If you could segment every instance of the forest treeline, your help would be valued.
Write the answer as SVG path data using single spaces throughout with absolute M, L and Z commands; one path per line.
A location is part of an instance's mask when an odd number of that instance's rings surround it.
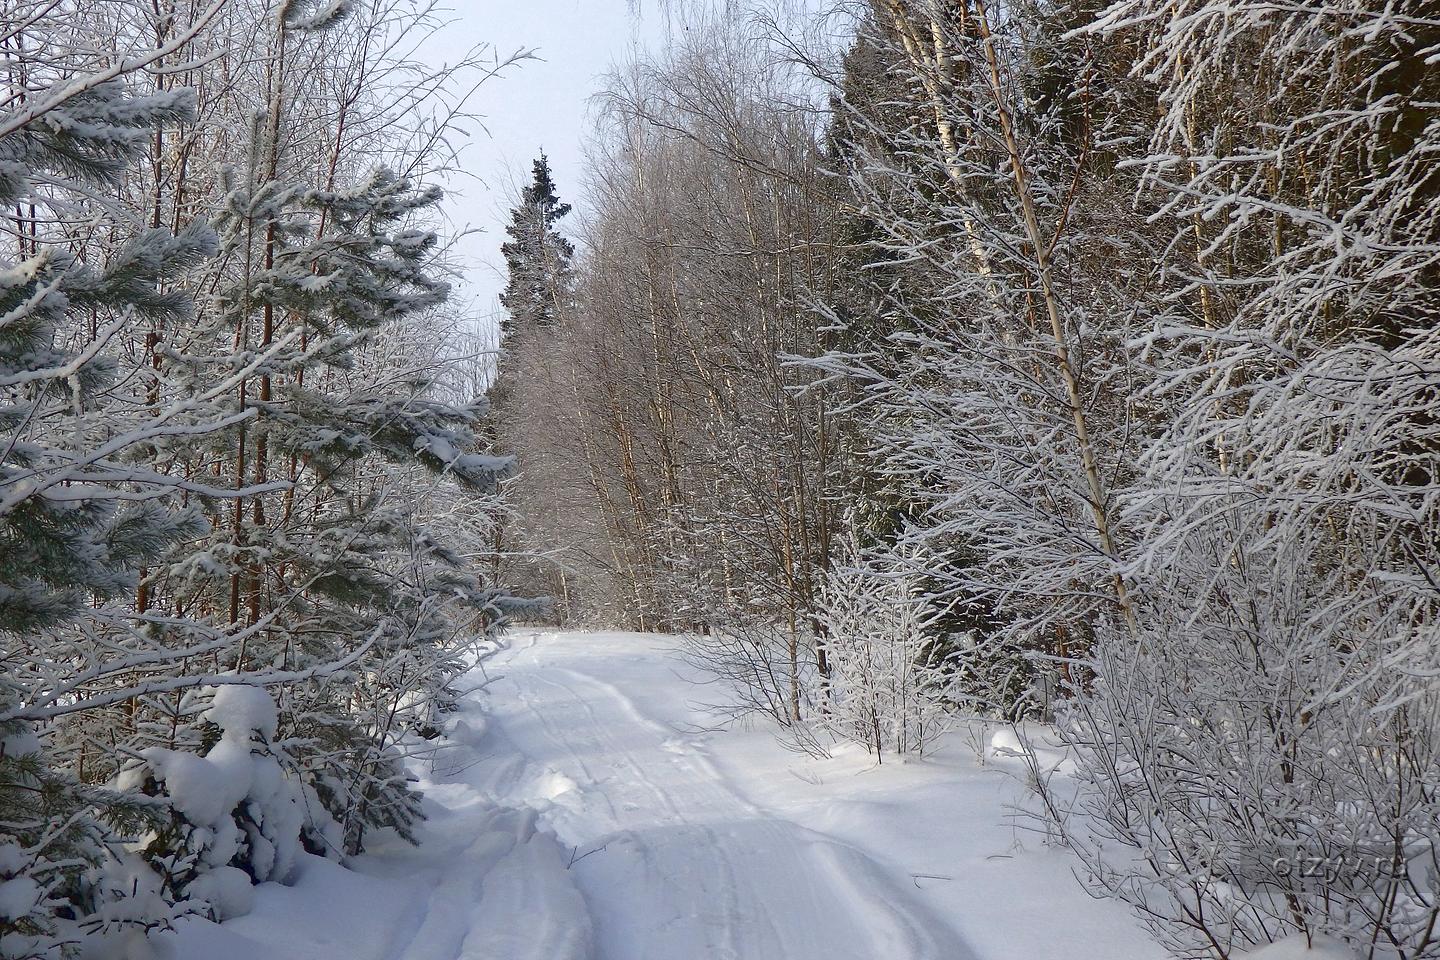
M 957 712 L 1054 723 L 1074 765 L 1073 781 L 1032 757 L 1034 786 L 1050 830 L 1077 851 L 1096 890 L 1127 902 L 1177 957 L 1230 958 L 1283 937 L 1341 940 L 1364 958 L 1440 957 L 1440 475 L 1440 14 L 1427 2 L 1379 2 L 871 0 L 808 15 L 690 14 L 666 46 L 611 76 L 586 174 L 589 217 L 572 223 L 543 157 L 516 209 L 509 244 L 508 326 L 495 397 L 498 436 L 527 454 L 505 489 L 507 578 L 555 598 L 562 619 L 688 633 L 691 656 L 741 691 L 717 711 L 769 714 L 799 746 L 852 737 L 877 753 L 922 749 Z
M 427 66 L 416 52 L 442 23 L 429 5 L 399 0 L 3 0 L 0 4 L 0 589 L 0 957 L 148 957 L 153 933 L 188 913 L 221 919 L 246 909 L 251 883 L 290 878 L 302 850 L 337 860 L 360 851 L 376 829 L 409 837 L 420 808 L 405 763 L 418 738 L 433 737 L 457 694 L 455 680 L 515 603 L 485 577 L 499 479 L 511 462 L 489 449 L 464 310 L 452 302 L 438 188 L 469 89 L 510 62 L 482 48 L 446 68 Z

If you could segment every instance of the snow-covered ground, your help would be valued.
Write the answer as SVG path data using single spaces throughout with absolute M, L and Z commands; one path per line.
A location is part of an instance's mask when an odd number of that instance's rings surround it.
M 179 957 L 217 960 L 970 960 L 1160 960 L 1164 955 L 1121 907 L 1089 897 L 1072 875 L 1074 861 L 1009 815 L 1024 793 L 1018 762 L 998 751 L 982 766 L 958 734 L 930 760 L 881 764 L 854 750 L 823 761 L 783 748 L 767 728 L 714 730 L 700 703 L 715 696 L 675 657 L 673 639 L 655 635 L 521 631 L 470 677 L 475 687 L 447 743 L 422 772 L 428 817 L 419 848 L 386 842 L 347 869 L 310 857 L 293 886 L 260 885 L 253 912 L 220 925 L 191 919 L 170 939 Z

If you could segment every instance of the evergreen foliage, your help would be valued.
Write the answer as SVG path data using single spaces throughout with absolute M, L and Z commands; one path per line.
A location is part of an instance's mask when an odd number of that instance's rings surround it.
M 360 86 L 346 94 L 328 83 L 344 40 L 408 26 L 396 12 L 338 2 L 278 3 L 257 18 L 229 17 L 222 2 L 168 20 L 126 0 L 99 5 L 0 3 L 9 37 L 1 67 L 13 93 L 0 117 L 0 194 L 7 208 L 0 268 L 0 956 L 10 960 L 146 955 L 147 936 L 190 911 L 222 918 L 241 908 L 249 882 L 291 880 L 302 851 L 338 859 L 360 852 L 372 827 L 412 838 L 421 810 L 405 764 L 454 708 L 454 680 L 515 604 L 479 571 L 493 494 L 512 458 L 490 454 L 480 436 L 485 402 L 458 393 L 445 357 L 431 352 L 451 319 L 443 242 L 433 228 L 441 192 L 385 168 L 405 107 L 382 86 L 401 65 L 351 42 Z M 206 86 L 239 50 L 250 67 Z M 193 87 L 224 91 L 201 101 Z
M 501 248 L 508 270 L 507 286 L 499 299 L 509 315 L 501 321 L 504 330 L 552 325 L 571 295 L 573 246 L 555 227 L 571 210 L 570 204 L 559 201 L 547 158 L 543 154 L 533 162 L 532 182 L 522 190 L 520 201 L 511 211 L 511 221 L 505 230 L 510 239 Z
M 126 865 L 117 841 L 157 817 L 157 810 L 141 798 L 83 782 L 49 756 L 23 708 L 36 693 L 19 659 L 32 639 L 85 620 L 89 607 L 133 592 L 138 568 L 197 535 L 204 525 L 197 512 L 165 502 L 178 483 L 130 461 L 130 455 L 156 438 L 193 428 L 193 422 L 165 412 L 117 429 L 117 418 L 130 418 L 115 383 L 120 346 L 137 319 L 161 317 L 178 322 L 193 316 L 187 297 L 162 289 L 162 283 L 214 253 L 213 233 L 202 224 L 174 237 L 159 229 L 142 232 L 118 248 L 106 263 L 89 264 L 57 239 L 32 231 L 18 238 L 19 261 L 0 261 L 0 620 L 3 672 L 0 677 L 0 881 L 8 908 L 0 918 L 0 957 L 49 958 L 75 946 L 85 934 L 148 930 L 169 921 L 169 907 L 147 903 L 142 883 L 127 889 L 116 873 Z M 0 187 L 11 201 L 82 203 L 92 189 L 115 186 L 153 128 L 191 116 L 189 95 L 137 97 L 121 82 L 108 82 L 61 103 L 0 139 Z

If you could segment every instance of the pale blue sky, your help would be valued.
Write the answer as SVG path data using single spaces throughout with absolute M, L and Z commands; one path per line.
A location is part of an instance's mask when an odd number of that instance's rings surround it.
M 483 116 L 488 133 L 476 131 L 464 152 L 466 175 L 448 183 L 450 216 L 458 227 L 468 224 L 485 232 L 463 239 L 459 251 L 468 264 L 465 296 L 481 314 L 491 311 L 504 284 L 503 261 L 498 251 L 514 192 L 529 176 L 531 162 L 543 146 L 549 157 L 562 197 L 583 213 L 586 201 L 581 192 L 582 144 L 591 127 L 587 102 L 612 64 L 623 61 L 634 43 L 653 43 L 663 36 L 666 24 L 661 10 L 625 0 L 454 0 L 453 23 L 439 40 L 444 51 L 457 53 L 479 42 L 488 42 L 503 56 L 519 48 L 534 48 L 536 57 L 484 85 L 470 106 Z

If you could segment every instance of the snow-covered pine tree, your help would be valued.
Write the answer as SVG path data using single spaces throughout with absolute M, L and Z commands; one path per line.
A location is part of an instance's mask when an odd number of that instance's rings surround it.
M 453 699 L 466 648 L 491 634 L 511 602 L 477 575 L 488 492 L 510 460 L 481 453 L 475 432 L 484 404 L 452 394 L 444 356 L 419 345 L 436 339 L 446 292 L 431 212 L 440 194 L 370 165 L 421 97 L 395 96 L 381 85 L 414 75 L 374 42 L 425 22 L 426 12 L 325 2 L 191 3 L 186 10 L 25 1 L 4 4 L 6 112 L 0 114 L 0 198 L 8 212 L 0 280 L 0 802 L 0 955 L 48 960 L 92 946 L 113 956 L 183 909 L 230 910 L 239 884 L 286 875 L 298 841 L 335 856 L 358 849 L 371 823 L 407 833 L 417 812 L 399 744 L 429 734 Z M 168 775 L 204 767 L 270 770 L 241 792 L 194 793 Z M 204 83 L 224 72 L 201 129 L 193 125 L 195 97 L 180 83 Z M 412 171 L 433 161 L 402 143 L 390 154 Z M 142 860 L 116 845 L 151 830 Z M 157 65 L 140 95 L 133 74 Z
M 350 375 L 374 333 L 442 303 L 448 288 L 427 273 L 435 236 L 407 225 L 439 198 L 435 190 L 420 190 L 382 170 L 352 189 L 320 191 L 299 187 L 266 190 L 264 205 L 232 197 L 232 207 L 247 213 L 221 220 L 222 249 L 270 229 L 251 230 L 249 215 L 275 217 L 269 267 L 221 291 L 208 321 L 220 348 L 241 315 L 282 317 L 289 330 L 273 340 L 259 395 L 246 403 L 260 415 L 245 432 L 222 437 L 242 449 L 241 465 L 269 457 L 300 492 L 253 497 L 236 530 L 228 507 L 216 512 L 210 538 L 176 562 L 158 594 L 235 618 L 237 628 L 262 626 L 231 652 L 225 665 L 238 670 L 269 668 L 300 674 L 340 659 L 359 664 L 352 681 L 324 680 L 292 687 L 283 692 L 280 731 L 296 769 L 346 827 L 346 852 L 357 852 L 366 824 L 383 824 L 406 834 L 418 811 L 393 744 L 407 728 L 380 729 L 354 708 L 377 709 L 375 700 L 355 697 L 354 683 L 373 684 L 393 670 L 393 657 L 411 663 L 411 681 L 433 676 L 443 652 L 424 653 L 454 641 L 437 623 L 459 602 L 489 613 L 480 634 L 499 620 L 498 597 L 478 581 L 463 559 L 422 530 L 417 510 L 404 504 L 389 465 L 415 464 L 442 476 L 460 492 L 487 494 L 510 460 L 474 453 L 481 405 L 458 406 L 429 397 L 433 374 L 418 369 L 371 369 L 369 378 Z M 175 369 L 190 368 L 195 384 L 207 382 L 208 354 L 174 356 Z
M 0 660 L 0 957 L 53 958 L 72 951 L 85 934 L 146 930 L 170 916 L 141 872 L 121 878 L 130 868 L 117 855 L 115 828 L 133 829 L 156 815 L 143 799 L 91 785 L 49 756 L 43 741 L 47 718 L 87 708 L 86 698 L 74 695 L 76 674 L 103 683 L 107 676 L 131 677 L 165 660 L 157 650 L 74 643 L 102 632 L 117 633 L 121 642 L 139 636 L 125 611 L 108 605 L 135 589 L 137 569 L 201 527 L 195 511 L 173 511 L 165 498 L 181 488 L 203 493 L 205 485 L 163 475 L 136 463 L 134 456 L 165 437 L 213 430 L 250 414 L 203 422 L 187 404 L 136 410 L 116 382 L 118 352 L 130 327 L 147 320 L 183 321 L 190 313 L 188 296 L 161 287 L 214 252 L 214 235 L 202 225 L 173 236 L 159 229 L 140 232 L 104 258 L 96 246 L 76 243 L 72 229 L 105 207 L 101 199 L 146 146 L 153 128 L 188 117 L 194 100 L 188 91 L 137 96 L 123 79 L 85 74 L 81 63 L 78 78 L 48 84 L 40 70 L 12 86 L 26 91 L 0 121 L 0 205 L 26 212 L 4 222 L 7 248 L 0 257 Z
M 167 366 L 186 392 L 201 390 L 237 356 L 263 355 L 264 364 L 220 405 L 258 414 L 254 422 L 195 445 L 171 445 L 162 454 L 182 462 L 215 463 L 237 490 L 283 478 L 288 490 L 212 505 L 210 536 L 156 578 L 156 597 L 186 609 L 202 609 L 247 635 L 221 664 L 235 670 L 272 669 L 303 678 L 339 661 L 353 666 L 343 678 L 329 676 L 289 685 L 280 693 L 277 743 L 294 775 L 311 785 L 343 828 L 343 852 L 358 852 L 368 826 L 386 826 L 407 837 L 419 810 L 396 743 L 430 717 L 455 670 L 458 607 L 480 614 L 471 627 L 482 637 L 501 620 L 504 598 L 479 580 L 473 566 L 432 527 L 427 530 L 409 471 L 426 471 L 452 495 L 469 496 L 479 512 L 511 460 L 478 452 L 483 401 L 455 404 L 436 395 L 441 367 L 410 363 L 403 352 L 371 357 L 377 349 L 404 350 L 404 338 L 389 333 L 420 322 L 444 303 L 450 286 L 438 278 L 439 239 L 427 225 L 441 193 L 383 169 L 365 169 L 357 157 L 309 137 L 290 117 L 317 76 L 299 66 L 334 51 L 329 32 L 367 29 L 366 12 L 325 19 L 291 4 L 275 22 L 266 111 L 252 123 L 248 163 L 221 173 L 226 190 L 217 222 L 221 251 L 199 322 L 186 335 L 187 349 L 166 354 Z M 208 733 L 194 721 L 203 704 L 155 704 L 156 712 L 191 731 L 180 735 L 194 749 L 204 749 Z M 305 184 L 303 175 L 318 158 L 324 175 L 321 188 Z

